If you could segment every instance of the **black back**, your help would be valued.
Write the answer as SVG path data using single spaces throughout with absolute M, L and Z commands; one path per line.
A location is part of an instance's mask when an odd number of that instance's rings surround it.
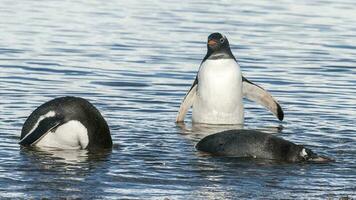
M 199 141 L 196 147 L 198 150 L 206 152 L 217 155 L 239 157 L 251 157 L 265 159 L 270 159 L 289 162 L 294 162 L 305 161 L 306 157 L 301 157 L 301 152 L 303 148 L 307 151 L 308 155 L 315 155 L 308 149 L 301 145 L 297 145 L 293 143 L 278 137 L 265 133 L 259 131 L 249 130 L 228 130 L 230 131 L 225 131 L 208 136 Z

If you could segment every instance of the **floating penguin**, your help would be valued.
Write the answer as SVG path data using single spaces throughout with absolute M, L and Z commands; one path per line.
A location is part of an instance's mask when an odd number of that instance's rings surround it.
M 319 156 L 307 148 L 302 145 L 298 145 L 278 137 L 262 132 L 250 130 L 229 130 L 207 136 L 198 142 L 196 146 L 197 150 L 209 153 L 214 155 L 234 157 L 249 157 L 254 158 L 276 160 L 286 162 L 317 162 L 321 163 L 333 161 L 332 159 L 323 156 Z
M 240 70 L 240 67 L 232 53 L 227 38 L 219 33 L 213 33 L 208 38 L 207 48 L 208 50 L 200 66 L 199 71 L 193 84 L 181 103 L 175 122 L 183 122 L 188 109 L 193 105 L 192 116 L 192 121 L 195 123 L 220 124 L 243 124 L 244 120 L 244 110 L 242 98 L 246 97 L 264 106 L 272 112 L 279 120 L 283 121 L 284 115 L 281 107 L 267 91 L 243 77 Z
M 24 123 L 19 144 L 25 146 L 51 147 L 63 149 L 87 149 L 108 148 L 112 148 L 112 141 L 108 125 L 100 113 L 93 105 L 83 98 L 73 97 L 60 97 L 62 98 L 57 98 L 43 104 L 33 111 Z

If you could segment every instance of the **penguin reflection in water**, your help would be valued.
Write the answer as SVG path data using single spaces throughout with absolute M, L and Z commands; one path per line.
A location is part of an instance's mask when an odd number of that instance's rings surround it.
M 93 105 L 83 98 L 73 97 L 59 97 L 43 104 L 33 111 L 24 123 L 19 144 L 23 146 L 27 146 L 50 147 L 62 149 L 86 149 L 90 150 L 112 148 L 112 141 L 108 125 L 100 113 Z
M 227 38 L 219 33 L 212 33 L 208 38 L 207 47 L 208 51 L 201 64 L 197 75 L 193 84 L 181 103 L 175 122 L 183 122 L 188 109 L 192 106 L 192 121 L 195 123 L 218 124 L 243 124 L 244 120 L 244 111 L 242 98 L 245 97 L 262 105 L 271 111 L 279 120 L 283 120 L 284 114 L 280 106 L 277 102 L 266 90 L 243 77 L 240 70 L 240 67 L 232 53 Z

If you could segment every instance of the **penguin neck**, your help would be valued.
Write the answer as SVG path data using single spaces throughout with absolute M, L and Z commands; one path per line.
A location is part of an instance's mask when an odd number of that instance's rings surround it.
M 209 60 L 226 59 L 232 59 L 236 60 L 232 53 L 230 48 L 222 48 L 218 50 L 214 50 L 210 48 L 208 48 L 208 51 L 202 62 L 203 62 L 209 59 Z

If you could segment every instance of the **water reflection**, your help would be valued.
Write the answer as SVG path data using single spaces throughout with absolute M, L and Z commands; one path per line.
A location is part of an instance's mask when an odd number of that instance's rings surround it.
M 243 125 L 237 125 L 239 124 L 233 125 L 222 125 L 208 124 L 194 123 L 190 124 L 180 123 L 176 123 L 176 126 L 180 129 L 182 134 L 198 134 L 207 135 L 218 132 L 226 130 L 237 129 L 242 129 L 243 127 Z
M 38 166 L 42 169 L 48 169 L 53 168 L 63 167 L 69 170 L 73 167 L 78 166 L 82 166 L 83 164 L 96 163 L 99 165 L 103 162 L 107 161 L 112 151 L 111 149 L 98 150 L 94 152 L 89 152 L 88 150 L 78 149 L 64 149 L 36 147 L 21 147 L 20 151 L 20 155 L 27 159 L 34 164 Z
M 185 137 L 190 139 L 193 141 L 197 141 L 195 140 L 201 139 L 209 135 L 228 130 L 240 129 L 244 129 L 244 125 L 224 125 L 204 124 L 194 123 L 190 124 L 182 123 L 176 123 L 176 126 L 181 134 Z M 281 133 L 283 129 L 283 125 L 279 125 L 275 126 L 261 127 L 257 129 L 252 130 L 256 130 L 272 134 L 277 134 Z
M 108 169 L 110 166 L 108 161 L 111 154 L 111 150 L 107 150 L 93 153 L 85 150 L 67 150 L 36 148 L 21 148 L 19 153 L 20 153 L 23 164 L 17 167 L 14 178 L 22 181 L 25 187 L 22 191 L 27 196 L 34 196 L 49 197 L 53 196 L 71 198 L 85 197 L 87 195 L 91 196 L 96 193 L 100 195 L 104 191 L 100 184 L 95 184 L 95 187 L 89 187 L 83 182 L 93 182 L 92 176 L 97 173 L 107 173 Z M 48 188 L 56 188 L 56 190 L 48 190 Z M 35 181 L 36 184 L 27 184 Z M 22 180 L 24 177 L 27 179 Z M 95 179 L 94 182 L 98 182 Z

